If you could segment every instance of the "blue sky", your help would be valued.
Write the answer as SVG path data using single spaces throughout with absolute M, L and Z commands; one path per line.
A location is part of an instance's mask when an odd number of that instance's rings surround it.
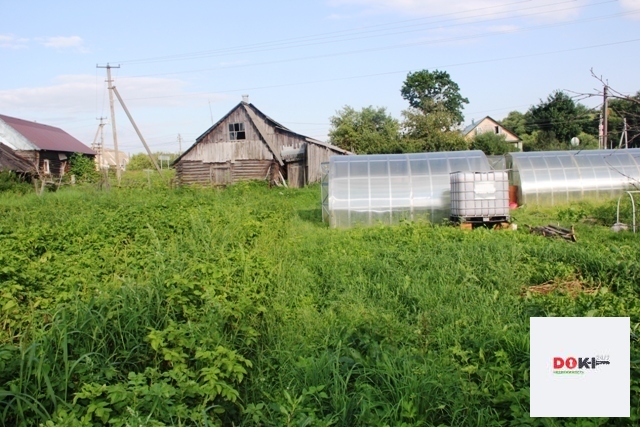
M 115 83 L 153 151 L 178 151 L 178 133 L 183 137 L 183 150 L 239 102 L 244 93 L 263 112 L 296 132 L 326 140 L 330 117 L 347 104 L 357 109 L 370 105 L 386 107 L 396 119 L 409 104 L 400 97 L 400 88 L 408 72 L 426 69 L 447 71 L 470 102 L 464 110 L 465 124 L 488 115 L 500 120 L 513 110 L 525 111 L 557 89 L 594 94 L 601 84 L 591 76 L 591 69 L 619 92 L 632 94 L 640 90 L 640 0 L 334 0 L 265 2 L 248 0 L 159 2 L 113 0 L 109 2 L 1 0 L 2 22 L 0 31 L 0 113 L 55 126 L 59 126 L 90 146 L 98 127 L 97 117 L 109 115 L 104 69 L 95 65 L 121 65 L 113 71 Z M 121 108 L 116 104 L 119 147 L 133 154 L 144 150 Z M 602 99 L 595 97 L 581 101 L 592 108 L 599 105 Z M 105 146 L 112 145 L 111 127 L 105 127 Z

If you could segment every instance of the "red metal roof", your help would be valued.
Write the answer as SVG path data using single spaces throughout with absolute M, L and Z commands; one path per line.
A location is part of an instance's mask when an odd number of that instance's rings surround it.
M 86 154 L 95 155 L 95 152 L 78 140 L 61 129 L 51 126 L 2 115 L 0 115 L 1 119 L 31 142 L 42 150 L 67 152 L 71 153 L 76 152 Z

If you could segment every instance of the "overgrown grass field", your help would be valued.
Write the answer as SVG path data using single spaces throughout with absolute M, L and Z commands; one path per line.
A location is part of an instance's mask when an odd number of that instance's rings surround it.
M 640 237 L 631 233 L 612 233 L 607 226 L 615 220 L 614 203 L 514 212 L 518 231 L 464 230 L 439 224 L 419 223 L 344 230 L 330 229 L 321 222 L 318 186 L 301 189 L 270 188 L 260 183 L 239 184 L 227 189 L 168 189 L 155 182 L 149 190 L 145 176 L 140 184 L 101 192 L 87 186 L 38 195 L 0 194 L 0 424 L 7 426 L 215 426 L 556 426 L 639 425 L 640 377 L 638 343 L 632 342 L 631 419 L 533 419 L 529 417 L 529 317 L 534 316 L 629 316 L 634 330 L 640 323 Z M 576 224 L 577 243 L 530 235 L 524 225 Z

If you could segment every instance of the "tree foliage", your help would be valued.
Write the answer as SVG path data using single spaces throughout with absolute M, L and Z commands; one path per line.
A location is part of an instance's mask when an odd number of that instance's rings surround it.
M 506 141 L 506 136 L 503 134 L 496 134 L 492 132 L 483 132 L 485 133 L 476 134 L 472 140 L 470 145 L 470 149 L 483 151 L 486 155 L 500 155 L 519 150 L 513 144 Z
M 330 140 L 334 145 L 358 154 L 392 153 L 402 152 L 399 136 L 399 124 L 398 120 L 389 115 L 384 107 L 365 107 L 358 111 L 350 106 L 346 106 L 330 118 L 331 126 L 329 133 Z
M 589 124 L 594 120 L 595 114 L 588 109 L 580 104 L 576 104 L 574 100 L 562 91 L 556 91 L 547 97 L 547 101 L 541 101 L 538 105 L 531 108 L 526 115 L 527 129 L 534 131 L 542 131 L 547 139 L 554 138 L 561 144 L 568 143 L 572 138 L 577 136 L 586 129 L 591 131 Z
M 609 121 L 609 138 L 615 142 L 619 142 L 623 129 L 625 118 L 627 123 L 627 136 L 629 147 L 640 147 L 640 90 L 634 96 L 618 99 L 613 99 L 609 101 L 609 108 L 610 112 Z
M 469 143 L 460 132 L 454 129 L 454 123 L 456 119 L 451 113 L 443 108 L 437 109 L 428 114 L 424 113 L 420 110 L 412 108 L 407 110 L 403 111 L 404 120 L 403 124 L 405 145 L 409 151 L 414 152 L 452 151 L 465 150 L 469 148 Z
M 69 173 L 75 176 L 77 180 L 87 182 L 94 182 L 98 179 L 99 175 L 96 169 L 95 163 L 93 159 L 80 153 L 73 153 L 69 159 Z
M 500 122 L 503 126 L 517 134 L 523 141 L 523 151 L 543 151 L 576 149 L 569 143 L 573 137 L 579 137 L 581 149 L 598 147 L 598 134 L 599 116 L 598 112 L 574 101 L 571 97 L 561 91 L 555 91 L 547 97 L 547 99 L 532 107 L 525 113 L 512 111 Z
M 408 101 L 411 107 L 422 112 L 424 114 L 429 114 L 436 111 L 446 110 L 453 116 L 453 124 L 457 125 L 461 123 L 464 119 L 462 112 L 464 105 L 469 103 L 468 99 L 461 96 L 459 87 L 457 83 L 453 81 L 448 73 L 444 71 L 435 70 L 431 72 L 427 70 L 423 70 L 413 73 L 409 73 L 401 89 L 401 93 L 403 98 Z
M 526 119 L 525 114 L 518 111 L 511 111 L 500 123 L 507 129 L 519 136 L 523 135 L 527 133 L 526 126 Z
M 133 170 L 156 169 L 149 157 L 146 153 L 138 153 L 131 156 L 127 165 L 128 170 Z M 157 152 L 152 154 L 157 163 L 160 165 L 159 156 L 162 155 L 166 155 L 170 157 L 169 163 L 171 162 L 178 156 L 174 153 L 162 152 Z

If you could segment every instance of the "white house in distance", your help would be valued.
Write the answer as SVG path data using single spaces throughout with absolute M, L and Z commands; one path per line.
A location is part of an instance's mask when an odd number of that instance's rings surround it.
M 115 150 L 113 149 L 98 149 L 96 157 L 96 163 L 98 170 L 105 169 L 114 168 L 116 167 Z M 130 160 L 130 157 L 128 153 L 119 150 L 119 159 L 121 167 L 121 170 L 125 170 Z
M 522 140 L 513 132 L 505 128 L 500 123 L 488 116 L 487 116 L 477 122 L 472 120 L 472 123 L 462 130 L 464 137 L 468 140 L 472 139 L 477 134 L 489 132 L 500 135 L 505 135 L 505 141 L 512 144 L 520 151 L 522 151 Z

